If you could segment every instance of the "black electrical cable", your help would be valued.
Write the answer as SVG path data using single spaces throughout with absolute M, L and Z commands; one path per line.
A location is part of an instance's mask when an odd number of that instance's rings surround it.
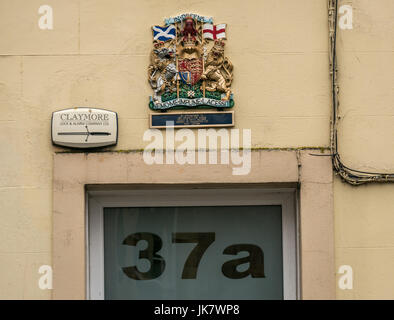
M 338 8 L 338 4 L 339 0 L 328 0 L 331 1 L 335 1 L 334 24 L 333 36 L 331 45 L 332 47 L 332 75 L 332 101 L 333 105 L 332 116 L 332 130 L 331 153 L 333 165 L 336 172 L 347 182 L 353 185 L 358 185 L 370 182 L 394 182 L 394 173 L 379 173 L 356 170 L 346 166 L 342 162 L 338 153 L 337 124 L 337 108 L 339 104 L 337 94 L 336 78 L 337 74 L 336 63 L 337 65 L 336 56 L 337 30 Z

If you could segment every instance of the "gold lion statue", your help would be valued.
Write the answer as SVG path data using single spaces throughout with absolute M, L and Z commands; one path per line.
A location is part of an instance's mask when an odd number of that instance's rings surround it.
M 225 43 L 221 40 L 216 40 L 213 47 L 208 54 L 205 65 L 205 70 L 201 78 L 203 80 L 205 80 L 205 90 L 210 91 L 218 91 L 227 94 L 223 100 L 229 100 L 231 92 L 230 86 L 232 82 L 233 76 L 233 66 L 231 62 L 224 55 L 224 47 Z

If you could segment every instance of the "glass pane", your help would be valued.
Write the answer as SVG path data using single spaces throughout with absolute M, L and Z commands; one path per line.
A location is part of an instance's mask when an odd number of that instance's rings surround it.
M 105 288 L 105 299 L 283 299 L 282 237 L 281 206 L 250 206 L 224 207 L 162 207 L 140 208 L 104 208 Z

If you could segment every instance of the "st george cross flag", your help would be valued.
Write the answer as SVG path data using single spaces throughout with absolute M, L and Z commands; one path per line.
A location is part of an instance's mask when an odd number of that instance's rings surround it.
M 175 38 L 176 36 L 176 29 L 174 25 L 170 25 L 166 27 L 154 26 L 152 27 L 154 35 L 154 40 L 167 41 Z
M 204 24 L 203 27 L 203 37 L 206 38 L 213 40 L 220 39 L 226 39 L 226 32 L 225 34 L 226 28 L 226 24 L 220 24 L 216 25 L 210 24 Z

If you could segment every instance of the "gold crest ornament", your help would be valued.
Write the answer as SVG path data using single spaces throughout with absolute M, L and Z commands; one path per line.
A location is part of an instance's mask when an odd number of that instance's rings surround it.
M 148 71 L 148 80 L 153 90 L 153 94 L 150 99 L 149 107 L 153 110 L 186 109 L 190 108 L 201 109 L 216 108 L 222 110 L 232 108 L 234 104 L 233 95 L 231 91 L 231 86 L 233 78 L 233 65 L 225 54 L 226 24 L 213 25 L 213 19 L 195 14 L 183 14 L 165 20 L 165 26 L 153 26 L 153 44 Z

